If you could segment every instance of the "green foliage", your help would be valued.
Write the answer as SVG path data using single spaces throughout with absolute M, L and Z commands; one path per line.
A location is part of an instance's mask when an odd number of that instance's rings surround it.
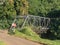
M 4 4 L 2 5 L 0 5 L 0 11 L 1 9 L 0 16 L 0 28 L 2 29 L 6 29 L 10 27 L 13 20 L 16 16 L 16 11 L 14 9 L 14 3 L 12 2 L 9 1 L 11 0 L 6 0 Z
M 44 16 L 46 16 L 50 11 L 55 10 L 60 10 L 60 4 L 59 6 L 60 2 L 59 4 L 60 1 L 58 0 L 28 0 L 29 2 L 29 7 L 30 5 L 29 12 L 30 14 L 39 15 L 41 16 L 41 14 Z
M 17 15 L 27 15 L 28 13 L 28 1 L 26 0 L 14 0 L 14 7 L 16 11 Z
M 58 38 L 56 39 L 60 39 L 60 19 L 58 18 L 54 19 L 50 19 L 52 20 L 51 25 L 51 30 L 53 34 Z
M 0 41 L 0 45 L 7 45 L 2 41 Z

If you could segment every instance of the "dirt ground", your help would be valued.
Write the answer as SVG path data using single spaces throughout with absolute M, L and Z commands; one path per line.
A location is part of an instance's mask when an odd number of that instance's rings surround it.
M 7 34 L 7 31 L 4 31 L 0 30 L 0 40 L 4 41 L 7 45 L 41 45 L 43 44 L 39 44 L 35 42 L 30 41 L 25 39 L 12 36 Z

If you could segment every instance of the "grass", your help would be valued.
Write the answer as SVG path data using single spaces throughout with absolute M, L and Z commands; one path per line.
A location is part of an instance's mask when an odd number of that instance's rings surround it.
M 42 39 L 42 38 L 38 41 L 42 41 L 40 42 L 50 45 L 60 45 L 60 40 L 54 40 Z
M 30 40 L 38 42 L 45 44 L 52 45 L 60 45 L 60 40 L 53 40 L 43 39 L 38 36 L 40 35 L 38 35 L 34 32 L 33 32 L 31 28 L 27 27 L 26 27 L 20 31 L 17 31 L 16 29 L 15 36 L 16 36 L 24 38 Z
M 39 37 L 36 33 L 31 30 L 31 28 L 28 28 L 26 27 L 20 31 L 17 31 L 16 29 L 15 36 L 16 36 L 24 38 L 31 40 L 33 40 L 36 41 L 34 40 L 38 41 Z
M 2 41 L 0 41 L 0 45 L 7 45 Z

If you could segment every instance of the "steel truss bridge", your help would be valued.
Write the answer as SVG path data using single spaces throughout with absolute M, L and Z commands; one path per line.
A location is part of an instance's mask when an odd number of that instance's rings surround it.
M 18 16 L 14 19 L 13 23 L 16 23 L 17 25 L 17 27 L 15 28 L 21 29 L 25 27 L 26 26 L 31 26 L 35 28 L 34 32 L 35 31 L 39 33 L 40 31 L 41 33 L 45 32 L 49 29 L 50 19 L 51 18 L 37 16 L 31 15 L 27 15 L 25 16 Z M 12 29 L 12 26 L 11 27 Z

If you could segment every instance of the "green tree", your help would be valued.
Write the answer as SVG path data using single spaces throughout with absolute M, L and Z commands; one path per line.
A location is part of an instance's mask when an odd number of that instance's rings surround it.
M 26 0 L 14 0 L 14 6 L 16 7 L 14 7 L 17 13 L 17 15 L 27 15 L 28 13 L 28 9 L 29 5 L 28 7 L 28 1 Z
M 14 8 L 14 1 L 12 0 L 6 0 L 4 4 L 4 15 L 11 16 L 13 15 L 14 17 L 16 14 L 16 12 Z

